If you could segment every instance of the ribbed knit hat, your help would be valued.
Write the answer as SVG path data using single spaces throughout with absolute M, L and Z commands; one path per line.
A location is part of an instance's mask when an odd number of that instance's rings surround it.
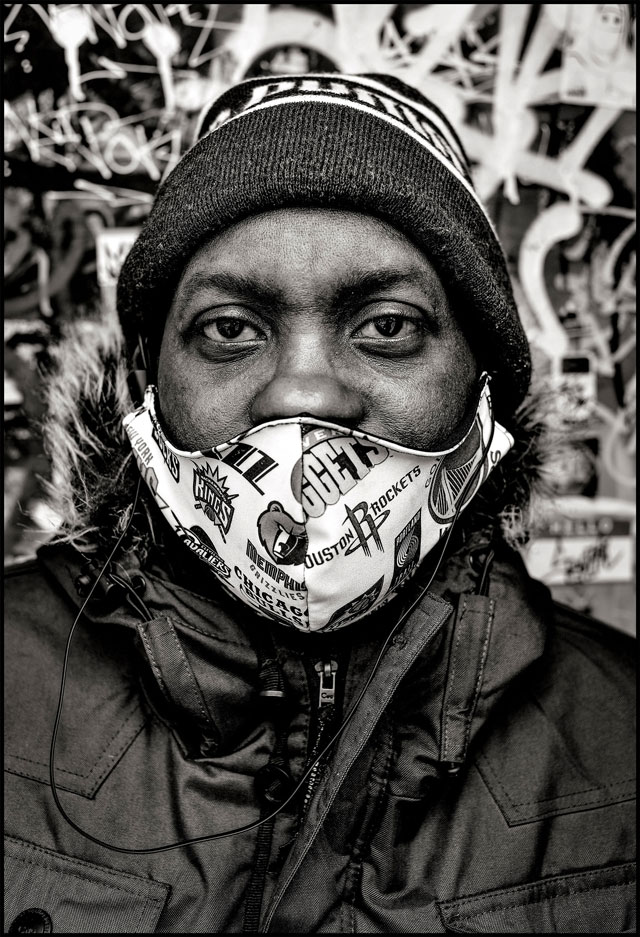
M 416 244 L 436 268 L 480 365 L 494 375 L 494 398 L 498 412 L 513 412 L 526 393 L 530 378 L 530 350 L 516 308 L 503 253 L 490 220 L 473 187 L 467 160 L 457 134 L 440 110 L 417 91 L 390 75 L 313 74 L 249 79 L 228 90 L 203 111 L 194 143 L 159 189 L 151 211 L 121 270 L 118 286 L 118 311 L 129 349 L 136 347 L 138 333 L 144 335 L 155 357 L 172 296 L 187 261 L 205 241 L 247 216 L 284 207 L 322 207 L 357 211 L 387 221 Z

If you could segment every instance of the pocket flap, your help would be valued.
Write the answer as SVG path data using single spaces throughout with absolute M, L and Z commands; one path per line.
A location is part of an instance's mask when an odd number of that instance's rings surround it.
M 56 933 L 153 933 L 169 892 L 169 885 L 73 858 L 9 837 L 5 841 L 5 934 L 23 912 L 33 910 L 43 918 L 51 921 L 49 929 Z
M 575 874 L 559 876 L 524 885 L 438 903 L 446 930 L 461 933 L 607 933 L 635 932 L 635 864 L 629 863 L 610 867 L 594 869 Z

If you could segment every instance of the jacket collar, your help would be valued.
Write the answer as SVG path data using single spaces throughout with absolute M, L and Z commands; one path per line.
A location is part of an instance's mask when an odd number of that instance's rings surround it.
M 431 765 L 434 771 L 458 769 L 466 759 L 470 745 L 514 680 L 544 652 L 545 622 L 550 604 L 549 590 L 528 578 L 521 559 L 511 552 L 493 563 L 489 596 L 474 595 L 474 580 L 464 559 L 453 557 L 388 647 L 339 749 L 354 745 L 350 735 L 365 741 L 372 733 L 384 707 L 393 696 L 399 719 L 419 706 L 423 714 L 414 730 L 413 746 L 420 754 L 415 770 Z M 145 572 L 145 603 L 152 613 L 152 621 L 145 622 L 124 603 L 110 609 L 108 588 L 86 607 L 85 617 L 100 627 L 124 627 L 136 632 L 146 671 L 151 673 L 175 724 L 183 728 L 185 737 L 211 746 L 229 748 L 250 721 L 260 717 L 256 707 L 260 662 L 270 651 L 256 646 L 256 634 L 266 632 L 264 619 L 256 629 L 238 604 L 200 595 L 160 575 Z M 350 705 L 366 679 L 379 652 L 383 637 L 373 638 L 362 628 L 341 638 L 351 646 L 351 676 L 345 705 Z M 38 556 L 78 608 L 81 603 L 76 584 L 82 572 L 82 558 L 70 547 L 44 547 Z M 276 634 L 274 655 L 288 654 L 287 635 L 280 628 Z M 141 571 L 134 559 L 121 573 L 132 578 Z

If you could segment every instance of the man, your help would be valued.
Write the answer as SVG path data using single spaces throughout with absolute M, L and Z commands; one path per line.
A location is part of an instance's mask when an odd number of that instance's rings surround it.
M 631 641 L 615 631 L 553 604 L 546 588 L 530 580 L 507 538 L 509 518 L 525 512 L 540 432 L 521 406 L 529 385 L 529 355 L 499 244 L 474 190 L 460 143 L 444 115 L 418 92 L 387 76 L 304 76 L 246 81 L 223 95 L 204 113 L 197 142 L 166 181 L 120 275 L 118 306 L 132 370 L 128 397 L 124 355 L 111 347 L 64 364 L 52 396 L 51 456 L 67 467 L 66 536 L 8 579 L 7 927 L 10 931 L 123 932 L 630 932 L 633 928 Z

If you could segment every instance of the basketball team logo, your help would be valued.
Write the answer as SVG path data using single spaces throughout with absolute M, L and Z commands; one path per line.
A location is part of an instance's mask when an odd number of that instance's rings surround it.
M 262 513 L 258 519 L 258 531 L 260 540 L 268 555 L 279 565 L 297 565 L 304 562 L 308 544 L 308 540 L 305 530 L 304 525 L 297 522 L 287 513 L 279 502 L 272 502 L 266 511 Z
M 309 426 L 303 426 L 303 454 L 293 467 L 291 475 L 291 491 L 309 517 L 317 518 L 324 514 L 328 506 L 336 504 L 346 494 L 367 477 L 374 467 L 384 462 L 389 456 L 388 448 L 363 438 L 341 434 L 332 429 L 319 429 Z
M 180 462 L 177 456 L 168 447 L 163 434 L 155 420 L 152 420 L 152 437 L 160 452 L 166 465 L 175 481 L 178 483 L 180 479 Z
M 338 626 L 343 620 L 354 616 L 363 614 L 371 608 L 380 595 L 384 579 L 383 575 L 375 584 L 358 596 L 335 611 L 325 626 L 323 630 L 330 630 Z
M 396 589 L 415 569 L 418 564 L 420 556 L 421 534 L 421 509 L 416 513 L 395 538 L 394 571 L 389 591 Z
M 428 495 L 428 507 L 432 517 L 438 524 L 445 525 L 452 522 L 457 510 L 462 510 L 469 502 L 477 491 L 488 473 L 487 463 L 480 468 L 483 458 L 483 449 L 480 420 L 477 418 L 467 438 L 460 447 L 442 458 L 432 477 Z
M 203 529 L 197 525 L 187 529 L 178 523 L 176 530 L 177 535 L 186 546 L 201 559 L 212 567 L 215 572 L 226 579 L 230 578 L 231 570 L 223 561 L 211 540 Z
M 239 495 L 231 494 L 225 483 L 226 477 L 219 474 L 217 467 L 212 469 L 210 464 L 206 462 L 205 466 L 194 465 L 193 478 L 193 492 L 195 500 L 195 507 L 202 510 L 206 517 L 216 525 L 220 530 L 223 540 L 225 540 L 225 534 L 229 531 L 235 510 L 232 501 Z

